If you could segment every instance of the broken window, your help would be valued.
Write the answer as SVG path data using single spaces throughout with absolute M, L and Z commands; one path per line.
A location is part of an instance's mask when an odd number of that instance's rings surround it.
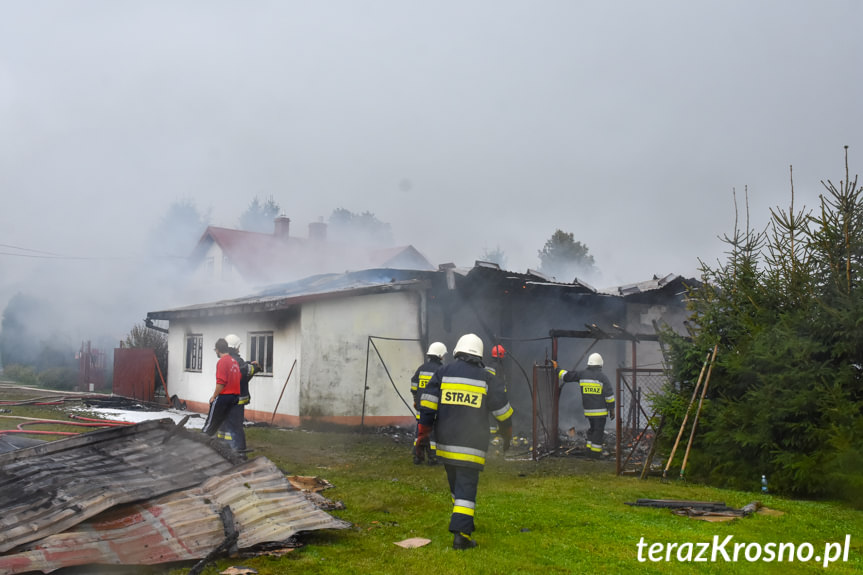
M 202 361 L 203 339 L 202 334 L 187 334 L 186 339 L 185 368 L 186 371 L 202 371 Z
M 262 374 L 273 374 L 273 332 L 259 332 L 250 334 L 250 356 L 246 361 L 257 361 L 262 370 Z

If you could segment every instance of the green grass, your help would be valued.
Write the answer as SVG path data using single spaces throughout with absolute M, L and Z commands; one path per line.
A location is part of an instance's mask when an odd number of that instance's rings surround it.
M 322 494 L 345 503 L 347 509 L 331 513 L 354 524 L 348 531 L 315 532 L 301 536 L 306 546 L 278 559 L 262 557 L 219 561 L 204 572 L 214 574 L 232 565 L 250 565 L 262 574 L 295 573 L 455 574 L 460 573 L 601 573 L 605 572 L 670 573 L 800 573 L 824 569 L 814 562 L 750 563 L 741 556 L 737 563 L 638 562 L 636 545 L 643 536 L 648 543 L 709 542 L 732 535 L 732 543 L 810 542 L 819 555 L 827 542 L 844 542 L 846 533 L 852 535 L 849 562 L 834 562 L 826 569 L 832 573 L 856 573 L 863 569 L 863 519 L 860 512 L 835 503 L 800 501 L 676 482 L 615 477 L 613 463 L 549 457 L 538 462 L 493 459 L 481 475 L 477 507 L 477 550 L 453 552 L 447 527 L 451 505 L 443 467 L 414 466 L 409 455 L 409 438 L 374 434 L 309 433 L 300 430 L 248 429 L 248 444 L 274 461 L 288 474 L 319 475 L 336 485 Z M 667 510 L 626 506 L 640 497 L 719 501 L 738 508 L 759 498 L 766 506 L 786 512 L 780 517 L 757 515 L 727 523 L 710 523 L 676 516 Z M 404 550 L 393 543 L 413 536 L 431 539 L 429 546 Z
M 447 528 L 451 504 L 443 466 L 414 466 L 409 453 L 410 437 L 368 433 L 331 433 L 256 427 L 247 430 L 248 443 L 256 455 L 267 456 L 288 474 L 318 475 L 336 486 L 321 493 L 330 499 L 344 502 L 346 509 L 331 514 L 353 523 L 352 529 L 311 532 L 299 537 L 305 545 L 282 557 L 247 557 L 217 560 L 203 571 L 209 575 L 218 573 L 233 565 L 247 565 L 262 574 L 342 574 L 346 573 L 442 575 L 468 573 L 477 574 L 648 573 L 858 573 L 863 571 L 863 514 L 840 503 L 793 500 L 773 495 L 725 490 L 673 481 L 668 483 L 615 476 L 613 462 L 548 457 L 540 461 L 492 459 L 480 477 L 475 537 L 480 547 L 467 551 L 453 551 Z M 847 533 L 851 538 L 849 562 L 834 562 L 826 569 L 816 562 L 748 563 L 742 556 L 737 563 L 638 562 L 637 545 L 642 536 L 648 543 L 710 542 L 732 534 L 734 543 L 812 543 L 818 556 L 827 542 L 843 542 Z M 668 510 L 627 506 L 638 498 L 720 501 L 739 508 L 755 500 L 786 514 L 779 516 L 756 515 L 726 523 L 711 523 L 675 516 Z M 13 415 L 62 419 L 61 408 L 12 407 Z M 418 549 L 402 549 L 393 543 L 412 537 L 428 538 L 432 543 Z M 188 573 L 188 565 L 169 571 L 176 575 Z M 0 420 L 0 428 L 15 427 L 13 420 Z

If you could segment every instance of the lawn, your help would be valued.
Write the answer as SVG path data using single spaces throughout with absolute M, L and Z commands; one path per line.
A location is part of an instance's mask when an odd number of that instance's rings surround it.
M 694 573 L 860 573 L 863 569 L 863 514 L 839 503 L 803 501 L 757 493 L 758 478 L 753 478 L 753 492 L 732 491 L 679 482 L 614 476 L 614 461 L 591 461 L 573 457 L 548 457 L 534 463 L 522 451 L 491 459 L 481 476 L 476 516 L 478 549 L 453 551 L 447 527 L 451 505 L 443 466 L 413 465 L 409 451 L 410 437 L 404 433 L 315 432 L 252 426 L 247 431 L 248 445 L 255 450 L 252 456 L 267 456 L 288 474 L 320 476 L 335 485 L 321 494 L 346 506 L 332 514 L 354 524 L 352 529 L 301 534 L 304 546 L 281 557 L 247 557 L 219 559 L 202 572 L 213 575 L 233 566 L 248 566 L 261 574 L 306 573 L 432 574 L 491 573 Z M 737 508 L 757 500 L 784 515 L 755 515 L 725 523 L 710 523 L 677 516 L 668 510 L 625 505 L 640 498 L 720 501 Z M 62 419 L 62 407 L 12 407 L 9 415 Z M 782 561 L 763 561 L 781 543 L 793 543 L 800 555 L 789 561 L 787 549 Z M 707 549 L 704 562 L 694 562 L 702 544 L 721 543 L 731 536 L 724 548 L 729 560 L 719 551 L 711 562 L 712 548 Z M 432 540 L 424 548 L 404 549 L 394 543 L 414 536 Z M 763 558 L 750 563 L 744 554 L 760 550 Z M 827 543 L 833 561 L 825 568 L 822 562 Z M 0 419 L 0 428 L 15 428 L 16 420 Z M 650 545 L 662 545 L 661 553 L 654 549 L 654 561 L 649 560 Z M 187 574 L 189 565 L 169 571 L 172 575 Z M 850 536 L 847 562 L 842 557 L 846 536 Z M 735 543 L 742 544 L 737 561 L 733 561 Z M 813 554 L 808 562 L 801 561 L 810 546 Z M 690 549 L 690 562 L 676 560 L 687 556 Z M 1 391 L 0 398 L 9 399 L 7 391 Z M 669 547 L 671 560 L 664 560 Z
M 293 573 L 448 574 L 465 573 L 593 573 L 600 572 L 677 573 L 791 573 L 826 569 L 813 557 L 822 555 L 827 543 L 840 543 L 830 551 L 839 558 L 826 568 L 831 573 L 859 573 L 863 567 L 863 517 L 860 512 L 835 503 L 798 501 L 758 493 L 736 492 L 677 482 L 614 476 L 614 462 L 552 457 L 535 462 L 515 454 L 493 459 L 481 476 L 476 520 L 478 549 L 454 552 L 447 528 L 451 503 L 443 467 L 414 466 L 409 455 L 409 436 L 377 433 L 327 433 L 252 427 L 247 433 L 249 445 L 291 474 L 319 475 L 336 486 L 322 494 L 345 503 L 346 509 L 332 513 L 354 524 L 352 531 L 316 532 L 302 537 L 307 545 L 280 559 L 258 558 L 220 561 L 205 573 L 216 573 L 231 565 L 248 565 L 263 573 Z M 780 516 L 756 515 L 726 523 L 710 523 L 677 516 L 666 510 L 625 505 L 639 498 L 721 501 L 736 508 L 759 499 L 768 507 L 785 513 Z M 717 551 L 717 561 L 697 562 L 677 562 L 674 548 L 669 561 L 650 562 L 648 555 L 649 544 L 723 541 L 730 535 L 733 539 L 725 546 L 731 562 Z M 813 556 L 808 562 L 790 561 L 748 562 L 741 547 L 737 562 L 733 562 L 733 543 L 762 544 L 765 558 L 768 543 L 812 544 Z M 431 544 L 417 549 L 402 549 L 393 543 L 412 537 L 430 538 Z M 840 550 L 847 534 L 851 536 L 847 563 L 842 561 Z M 647 544 L 642 549 L 643 562 L 638 562 L 638 545 L 642 537 Z M 750 556 L 755 557 L 755 546 L 750 546 Z

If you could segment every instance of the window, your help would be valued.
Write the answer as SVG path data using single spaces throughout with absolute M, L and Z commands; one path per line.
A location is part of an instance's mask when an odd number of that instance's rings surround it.
M 230 259 L 226 256 L 223 256 L 222 260 L 221 273 L 221 278 L 223 281 L 227 281 L 231 279 L 232 271 L 232 267 Z
M 213 257 L 207 257 L 205 263 L 206 274 L 207 278 L 215 278 L 215 263 Z
M 187 334 L 186 339 L 185 370 L 188 371 L 202 371 L 202 362 L 203 336 L 200 334 Z
M 272 375 L 273 371 L 273 332 L 260 332 L 250 334 L 250 356 L 246 361 L 257 361 L 262 369 L 261 373 Z

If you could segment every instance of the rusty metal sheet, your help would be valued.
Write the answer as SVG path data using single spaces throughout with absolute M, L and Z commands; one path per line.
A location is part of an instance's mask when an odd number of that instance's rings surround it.
M 260 457 L 208 480 L 199 486 L 142 503 L 117 507 L 61 533 L 31 543 L 18 553 L 0 557 L 0 575 L 10 575 L 37 570 L 48 572 L 63 567 L 89 564 L 146 565 L 198 559 L 205 556 L 225 540 L 225 531 L 219 511 L 227 505 L 232 510 L 235 527 L 239 534 L 237 548 L 246 549 L 264 543 L 281 542 L 301 531 L 348 528 L 350 524 L 319 510 L 291 485 L 282 472 L 268 458 Z
M 134 425 L 100 430 L 28 448 L 0 454 L 0 553 L 64 530 L 119 504 L 148 499 L 196 485 L 242 461 L 241 457 L 200 432 L 183 429 L 170 420 L 154 420 Z
M 119 348 L 114 350 L 113 381 L 113 393 L 120 396 L 135 399 L 146 402 L 155 402 L 155 389 L 156 358 L 155 353 L 152 349 L 128 348 Z

